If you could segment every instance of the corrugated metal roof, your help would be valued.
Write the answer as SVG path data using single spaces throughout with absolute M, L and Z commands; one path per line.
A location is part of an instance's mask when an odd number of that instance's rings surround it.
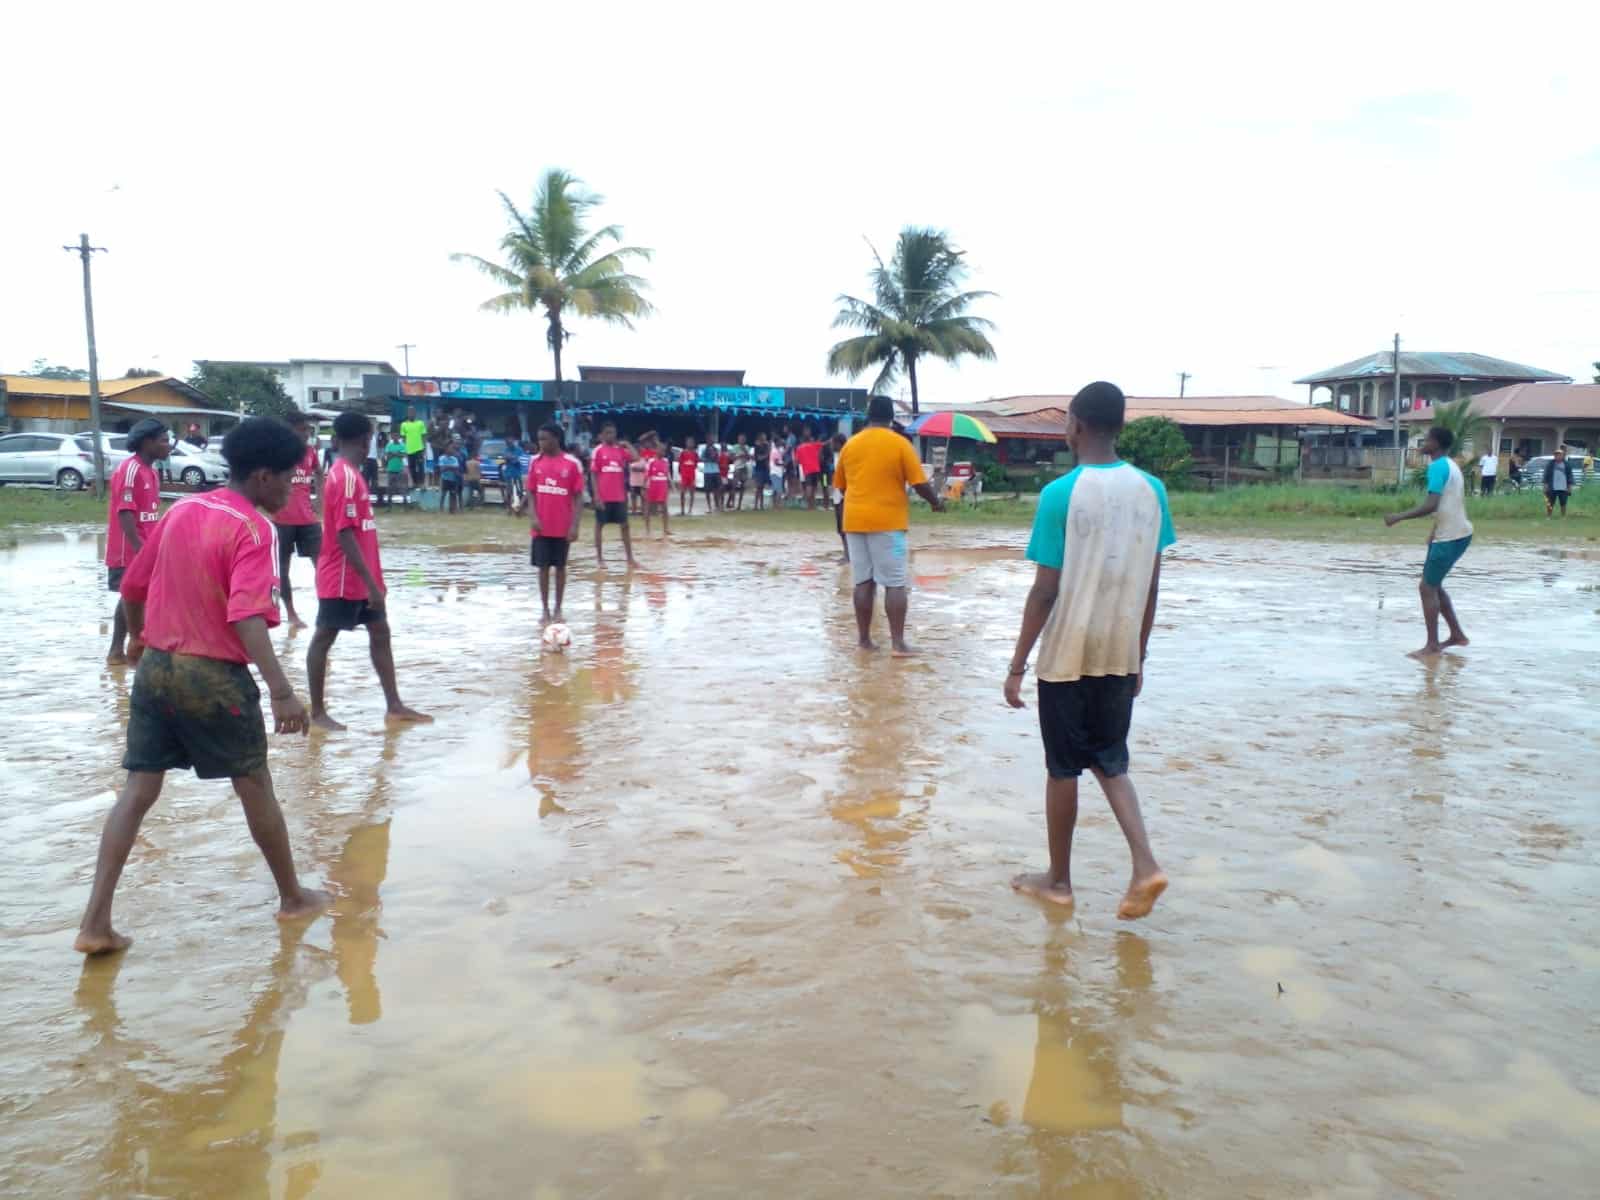
M 1252 399 L 1269 401 L 1269 408 L 1181 407 L 1198 400 L 1239 400 L 1251 398 L 1206 397 L 1163 400 L 1151 398 L 1128 398 L 1128 420 L 1160 415 L 1185 426 L 1235 427 L 1240 426 L 1271 427 L 1361 427 L 1373 424 L 1368 419 L 1319 407 L 1284 403 L 1267 396 Z M 1042 438 L 1061 439 L 1064 435 L 1066 405 L 1057 408 L 1037 410 L 1023 414 L 1002 414 L 970 407 L 958 410 L 983 419 L 997 437 Z
M 15 397 L 89 398 L 89 385 L 87 381 L 41 379 L 29 376 L 3 375 L 0 379 L 4 379 L 9 394 Z M 194 400 L 205 401 L 210 399 L 188 383 L 175 377 L 158 377 L 128 378 L 101 381 L 100 392 L 103 399 L 109 399 L 155 385 L 162 385 Z
M 1402 351 L 1400 355 L 1401 376 L 1426 376 L 1461 379 L 1570 382 L 1569 376 L 1480 354 L 1459 352 L 1416 352 Z M 1302 385 L 1388 377 L 1394 374 L 1394 356 L 1392 351 L 1380 351 L 1297 380 Z
M 1585 421 L 1600 423 L 1600 384 L 1522 383 L 1481 393 L 1471 398 L 1473 413 L 1494 420 Z M 1424 406 L 1402 414 L 1402 420 L 1408 422 L 1427 422 L 1434 418 L 1433 406 Z

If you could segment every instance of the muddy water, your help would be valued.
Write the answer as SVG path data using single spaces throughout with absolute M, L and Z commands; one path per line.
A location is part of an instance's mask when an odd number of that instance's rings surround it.
M 302 1197 L 1071 1196 L 1571 1196 L 1591 1192 L 1600 1134 L 1600 950 L 1595 690 L 1600 562 L 1475 546 L 1454 591 L 1475 646 L 1457 659 L 1417 665 L 1413 550 L 1192 539 L 1172 559 L 1133 751 L 1155 846 L 1174 884 L 1153 918 L 1132 928 L 1112 919 L 1128 864 L 1114 821 L 1091 799 L 1077 838 L 1078 915 L 1064 919 L 1010 894 L 1005 879 L 1043 857 L 1036 719 L 1000 705 L 1000 677 L 1028 576 L 1012 533 L 918 535 L 913 625 L 930 654 L 920 662 L 865 661 L 852 652 L 845 582 L 826 534 L 763 535 L 693 526 L 635 575 L 575 573 L 568 610 L 577 643 L 561 658 L 534 654 L 526 550 L 391 548 L 392 611 L 405 696 L 441 718 L 432 728 L 385 730 L 358 636 L 336 647 L 330 690 L 349 735 L 276 743 L 271 760 L 303 870 L 339 893 L 330 918 L 280 933 L 267 876 L 226 788 L 175 776 L 146 826 L 118 896 L 118 924 L 138 939 L 123 959 L 82 964 L 69 947 L 117 773 L 128 678 L 98 667 L 107 610 L 93 536 L 43 536 L 0 554 L 0 1195 Z M 306 639 L 276 634 L 298 681 Z

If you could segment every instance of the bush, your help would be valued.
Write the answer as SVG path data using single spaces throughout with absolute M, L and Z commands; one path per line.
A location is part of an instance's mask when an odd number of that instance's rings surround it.
M 995 462 L 983 463 L 981 471 L 981 477 L 986 491 L 1011 489 L 1012 485 L 1005 467 Z
M 1117 442 L 1117 452 L 1123 459 L 1171 484 L 1181 484 L 1193 467 L 1188 444 L 1178 424 L 1167 418 L 1153 416 L 1136 419 L 1125 426 Z

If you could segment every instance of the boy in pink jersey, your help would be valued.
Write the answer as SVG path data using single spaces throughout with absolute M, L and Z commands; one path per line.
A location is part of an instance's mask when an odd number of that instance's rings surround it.
M 545 624 L 562 621 L 567 565 L 570 546 L 578 537 L 581 521 L 584 472 L 577 460 L 565 452 L 562 431 L 553 423 L 542 426 L 538 432 L 539 453 L 530 462 L 525 498 L 518 507 L 527 506 L 531 512 L 531 564 L 537 568 Z M 551 571 L 555 574 L 555 606 L 552 613 L 550 602 Z
M 168 432 L 161 422 L 146 418 L 135 424 L 127 436 L 127 448 L 133 453 L 113 470 L 109 492 L 106 563 L 109 591 L 119 594 L 122 577 L 159 520 L 160 488 L 154 464 L 168 457 L 172 449 Z M 112 639 L 106 660 L 109 665 L 125 665 L 129 660 L 125 647 L 127 629 L 125 605 L 120 596 L 114 614 Z
M 310 444 L 314 431 L 314 421 L 309 415 L 297 412 L 290 415 L 287 423 L 305 447 L 305 454 L 293 473 L 288 502 L 273 517 L 278 539 L 280 591 L 284 610 L 292 629 L 305 628 L 294 607 L 290 569 L 293 554 L 309 559 L 315 564 L 320 552 L 322 532 L 313 500 L 313 484 L 318 498 L 323 495 L 324 479 L 317 450 Z
M 111 921 L 113 894 L 143 819 L 159 797 L 167 770 L 193 769 L 201 779 L 231 778 L 253 837 L 264 856 L 280 892 L 279 920 L 293 919 L 321 911 L 331 898 L 299 883 L 285 826 L 266 763 L 267 744 L 258 688 L 246 664 L 253 661 L 267 685 L 277 733 L 305 732 L 308 718 L 272 650 L 268 629 L 278 623 L 277 552 L 273 527 L 258 509 L 276 510 L 283 505 L 305 446 L 282 422 L 260 417 L 243 420 L 223 441 L 231 477 L 225 489 L 181 499 L 149 535 L 121 582 L 131 636 L 130 655 L 139 663 L 130 697 L 124 767 L 130 774 L 103 830 L 92 891 L 74 947 L 88 955 L 122 951 L 132 940 L 116 932 Z
M 363 414 L 347 410 L 335 419 L 333 433 L 337 456 L 327 476 L 323 508 L 323 536 L 316 576 L 319 609 L 307 660 L 312 725 L 328 731 L 343 731 L 345 726 L 329 717 L 325 704 L 327 657 L 339 633 L 367 625 L 371 659 L 384 693 L 390 720 L 425 721 L 431 718 L 404 705 L 398 693 L 390 629 L 386 615 L 386 594 L 370 493 L 361 471 L 372 432 L 371 420 Z
M 628 524 L 627 483 L 629 465 L 636 455 L 631 446 L 617 441 L 617 432 L 614 423 L 607 421 L 600 430 L 600 443 L 593 452 L 591 466 L 593 477 L 597 515 L 595 545 L 598 566 L 604 569 L 603 530 L 607 524 L 619 524 L 628 568 L 636 567 Z
M 668 507 L 671 467 L 655 433 L 646 433 L 643 442 L 643 455 L 646 471 L 645 515 L 647 536 L 651 533 L 651 517 L 659 511 L 663 525 L 663 538 L 670 537 Z

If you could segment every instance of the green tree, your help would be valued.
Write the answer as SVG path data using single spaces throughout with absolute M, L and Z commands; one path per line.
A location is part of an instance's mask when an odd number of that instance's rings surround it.
M 968 274 L 964 253 L 952 245 L 946 233 L 931 228 L 907 227 L 899 234 L 893 258 L 886 264 L 874 248 L 875 266 L 869 274 L 874 298 L 871 302 L 843 293 L 832 327 L 861 330 L 861 334 L 835 344 L 828 353 L 827 371 L 853 378 L 871 367 L 880 368 L 871 390 L 880 394 L 904 371 L 909 383 L 913 415 L 920 413 L 917 361 L 925 356 L 951 362 L 967 356 L 993 361 L 996 353 L 986 334 L 993 323 L 966 312 L 975 301 L 992 296 L 993 292 L 960 290 Z
M 22 373 L 27 376 L 44 379 L 68 381 L 87 381 L 89 377 L 87 369 L 70 368 L 59 364 L 53 365 L 43 358 L 36 358 L 29 369 Z
M 1169 483 L 1180 482 L 1188 475 L 1192 462 L 1188 443 L 1179 425 L 1166 417 L 1152 416 L 1137 419 L 1125 425 L 1118 439 L 1116 449 L 1123 459 Z
M 250 415 L 286 418 L 296 407 L 274 373 L 264 368 L 250 365 L 200 362 L 189 380 L 190 384 L 202 393 L 218 407 Z
M 155 369 L 138 367 L 132 367 L 127 370 L 122 378 L 127 379 L 159 378 L 164 376 L 164 372 Z
M 630 272 L 629 263 L 650 260 L 651 250 L 621 245 L 622 229 L 614 224 L 589 231 L 589 217 L 604 198 L 585 190 L 580 180 L 560 168 L 546 171 L 536 190 L 530 209 L 524 214 L 504 192 L 498 193 L 510 224 L 500 243 L 503 264 L 468 253 L 452 254 L 452 261 L 469 263 L 505 289 L 479 306 L 489 312 L 544 311 L 547 344 L 553 356 L 558 405 L 561 401 L 562 350 L 571 333 L 566 324 L 569 316 L 592 317 L 631 329 L 633 319 L 649 316 L 654 310 L 643 294 L 649 286 L 646 280 Z
M 1592 364 L 1595 369 L 1596 373 L 1593 378 L 1594 383 L 1600 383 L 1600 360 Z

